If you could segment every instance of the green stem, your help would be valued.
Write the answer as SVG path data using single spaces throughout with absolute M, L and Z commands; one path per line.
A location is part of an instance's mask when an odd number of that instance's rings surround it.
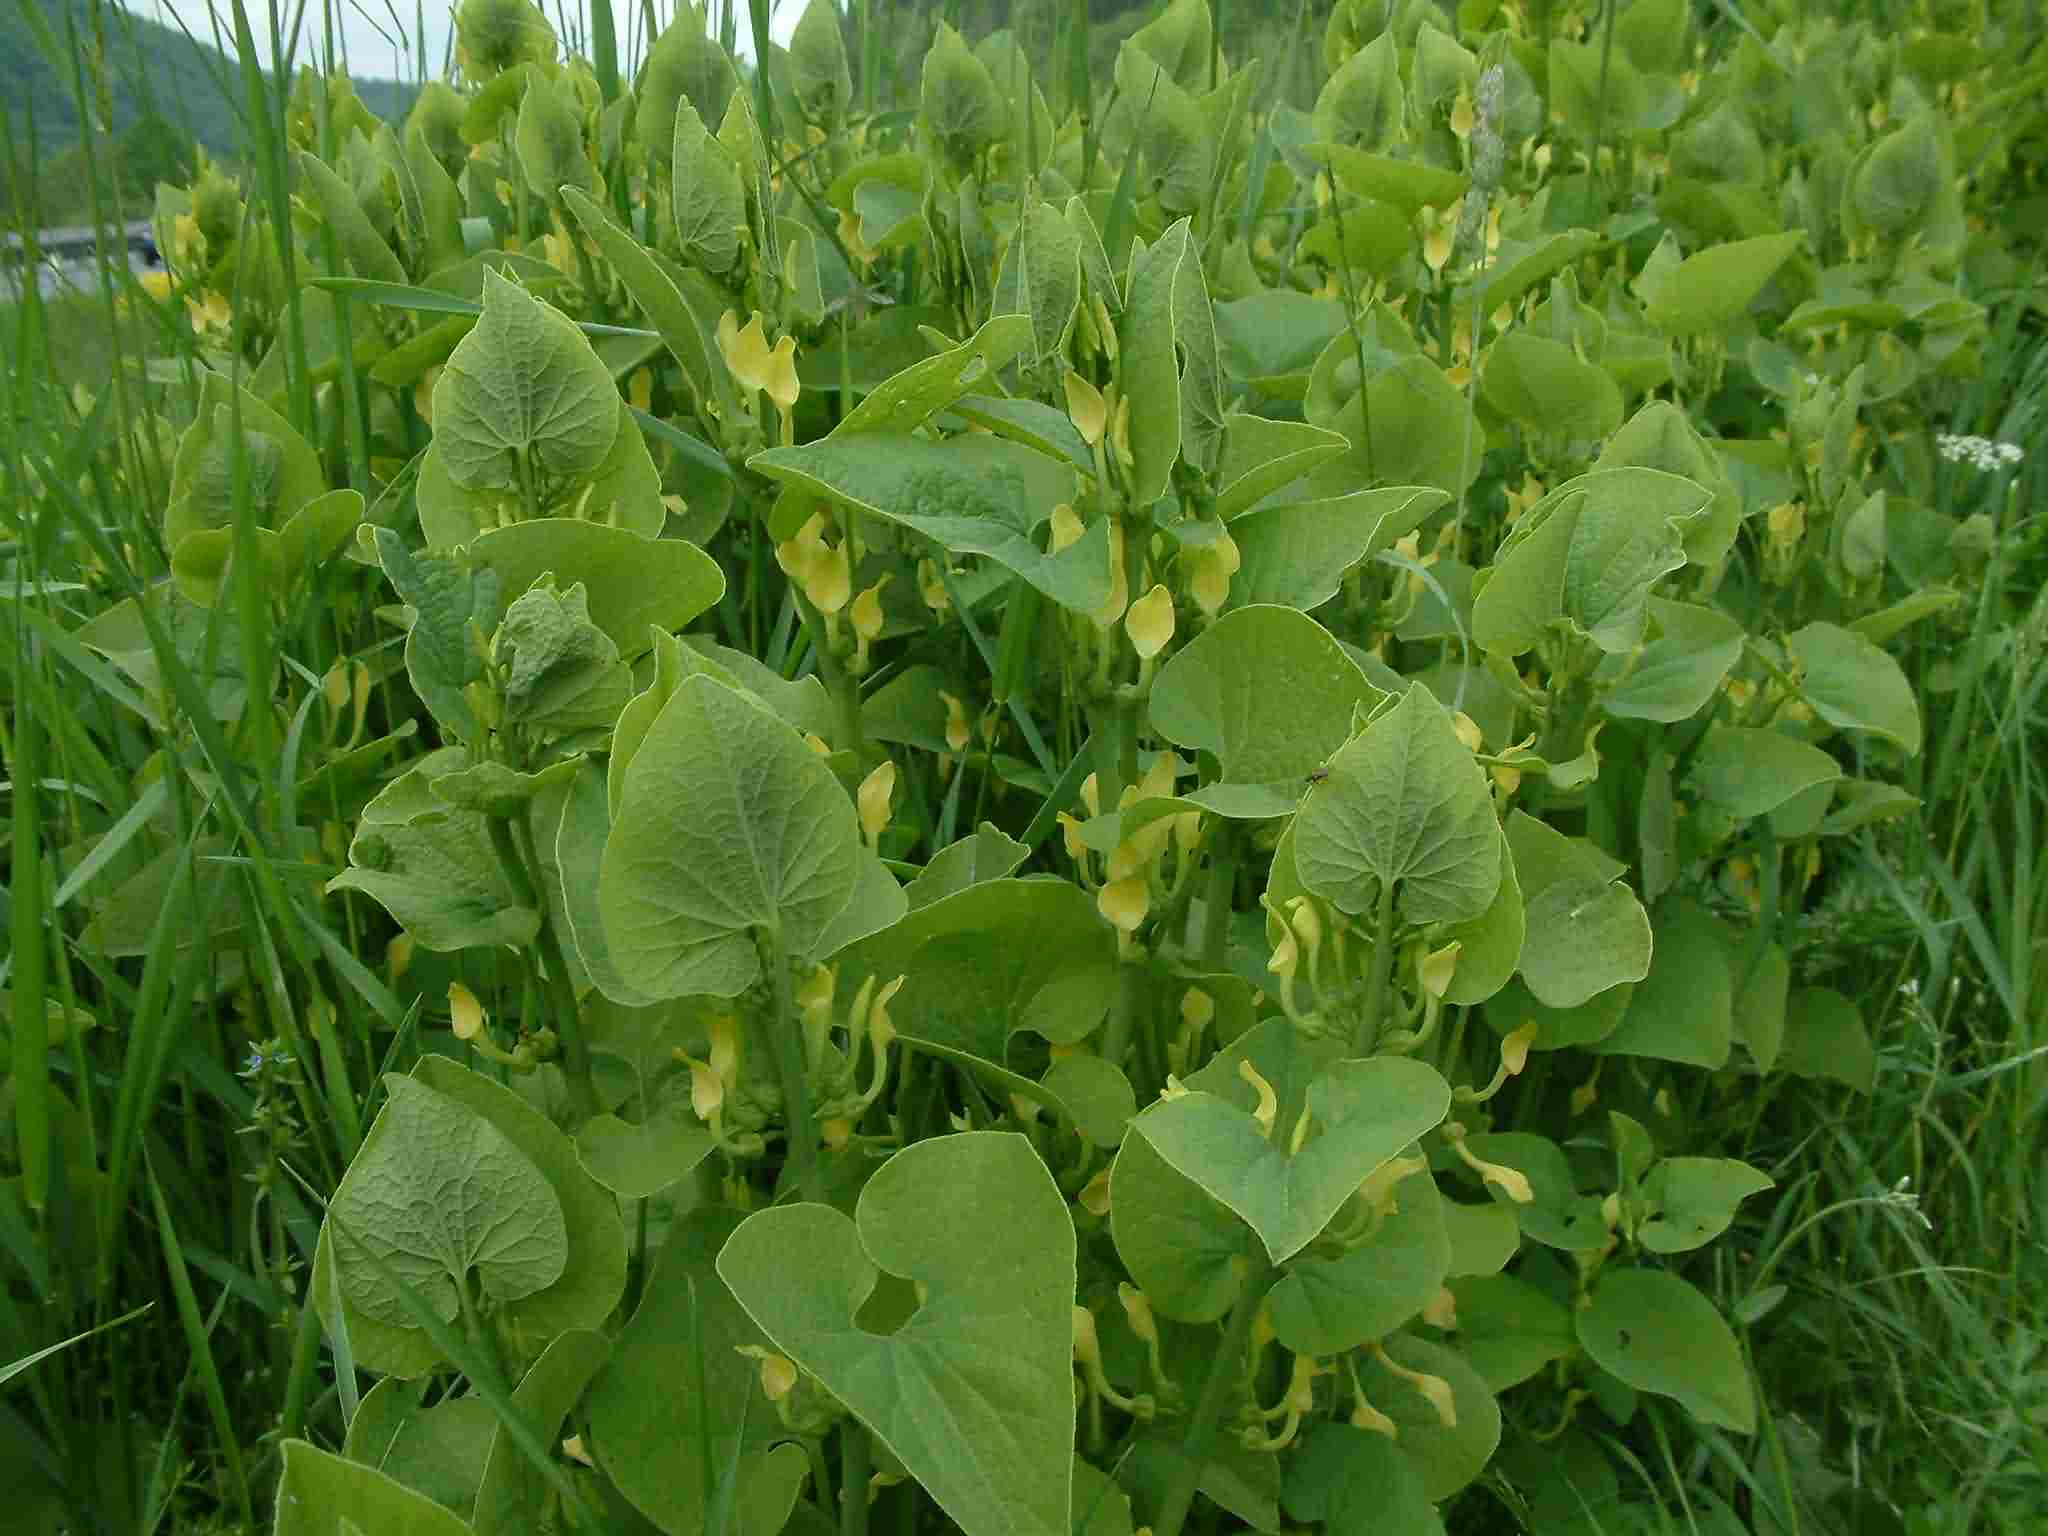
M 1218 818 L 1214 828 L 1211 855 L 1203 897 L 1203 935 L 1201 963 L 1206 972 L 1220 972 L 1226 968 L 1228 929 L 1239 859 L 1239 846 L 1234 825 Z
M 1214 1355 L 1183 1439 L 1180 1458 L 1153 1526 L 1155 1536 L 1181 1536 L 1206 1458 L 1208 1443 L 1216 1429 L 1226 1397 L 1239 1375 L 1254 1322 L 1273 1270 L 1263 1257 L 1250 1259 L 1219 1350 Z
M 839 1433 L 841 1450 L 840 1509 L 840 1536 L 866 1536 L 868 1507 L 867 1488 L 870 1476 L 871 1449 L 866 1429 L 855 1419 L 849 1418 L 841 1422 Z
M 305 1409 L 311 1389 L 316 1380 L 315 1372 L 321 1339 L 321 1331 L 317 1308 L 308 1296 L 301 1304 L 287 1381 L 284 1405 L 280 1419 L 281 1438 L 294 1438 L 300 1435 L 305 1423 Z
M 758 931 L 763 962 L 768 968 L 774 996 L 774 1014 L 769 1027 L 782 1089 L 784 1114 L 787 1129 L 788 1161 L 803 1199 L 824 1203 L 826 1194 L 817 1147 L 818 1139 L 809 1102 L 806 1068 L 801 1037 L 801 1023 L 794 1002 L 787 955 L 778 931 L 766 927 Z
M 1358 1054 L 1363 1056 L 1371 1051 L 1378 1032 L 1392 965 L 1393 882 L 1382 879 L 1376 914 L 1374 945 L 1367 991 L 1354 1042 Z
M 821 614 L 798 586 L 791 585 L 805 631 L 809 635 L 820 674 L 838 709 L 843 740 L 839 745 L 854 754 L 857 765 L 861 762 L 864 742 L 860 705 L 860 683 L 833 648 Z
M 1117 989 L 1102 1045 L 1103 1059 L 1119 1068 L 1128 1051 L 1140 1000 L 1145 988 L 1144 968 L 1127 960 L 1118 966 Z
M 554 1014 L 572 1106 L 582 1119 L 596 1115 L 599 1109 L 588 1046 L 582 1031 L 580 1016 L 564 953 L 550 921 L 544 890 L 535 866 L 520 849 L 508 818 L 486 817 L 493 849 L 539 920 L 536 940 L 550 995 L 550 1011 Z

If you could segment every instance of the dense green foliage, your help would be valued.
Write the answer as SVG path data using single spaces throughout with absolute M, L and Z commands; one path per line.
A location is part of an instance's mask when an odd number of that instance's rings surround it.
M 681 9 L 639 59 L 595 5 L 586 59 L 526 0 L 465 0 L 454 77 L 387 119 L 342 79 L 236 68 L 255 133 L 237 159 L 151 189 L 165 281 L 105 273 L 99 303 L 131 364 L 80 388 L 32 296 L 6 332 L 8 919 L 0 1160 L 0 1361 L 24 1362 L 0 1409 L 6 1528 L 128 1531 L 159 1522 L 289 1532 L 1004 1533 L 2030 1530 L 2044 1495 L 2042 1065 L 2044 568 L 2041 223 L 2048 43 L 2029 7 L 1933 3 L 1835 19 L 1807 7 L 1352 0 L 1275 19 L 1183 0 L 1099 27 L 1084 5 L 934 13 L 818 0 L 763 72 L 733 63 L 741 14 Z

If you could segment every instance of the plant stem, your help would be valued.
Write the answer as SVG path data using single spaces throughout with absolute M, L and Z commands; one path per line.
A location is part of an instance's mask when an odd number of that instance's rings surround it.
M 1374 946 L 1367 991 L 1354 1042 L 1358 1054 L 1365 1055 L 1371 1051 L 1378 1032 L 1392 965 L 1392 946 L 1393 884 L 1382 878 L 1376 914 Z
M 762 958 L 769 971 L 775 1010 L 768 1024 L 783 1094 L 789 1163 L 795 1175 L 798 1188 L 804 1199 L 824 1203 L 825 1190 L 817 1148 L 817 1135 L 810 1107 L 800 1021 L 795 1006 L 789 972 L 789 960 L 778 931 L 766 927 L 758 931 Z
M 1208 1443 L 1216 1428 L 1225 1399 L 1239 1373 L 1255 1319 L 1272 1274 L 1271 1267 L 1261 1255 L 1249 1261 L 1219 1349 L 1213 1357 L 1182 1442 L 1181 1455 L 1153 1526 L 1155 1536 L 1179 1536 L 1189 1512 L 1205 1460 Z
M 1146 976 L 1144 967 L 1131 961 L 1123 961 L 1118 965 L 1117 988 L 1102 1045 L 1103 1060 L 1120 1067 L 1129 1048 L 1135 1016 L 1145 987 Z
M 868 1503 L 867 1494 L 871 1461 L 871 1449 L 866 1429 L 856 1419 L 842 1420 L 839 1430 L 841 1456 L 840 1499 L 840 1536 L 866 1536 Z
M 1234 823 L 1219 819 L 1215 826 L 1211 856 L 1203 897 L 1203 936 L 1200 962 L 1205 970 L 1216 973 L 1226 968 L 1228 928 L 1239 859 L 1239 846 Z
M 585 1119 L 599 1112 L 587 1042 L 583 1037 L 580 1016 L 564 953 L 552 926 L 536 861 L 530 861 L 520 849 L 508 818 L 486 817 L 493 848 L 539 918 L 536 941 L 546 979 L 573 1108 Z

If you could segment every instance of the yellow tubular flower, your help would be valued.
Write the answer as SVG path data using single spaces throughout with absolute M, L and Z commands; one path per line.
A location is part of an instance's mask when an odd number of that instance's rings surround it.
M 1079 373 L 1069 370 L 1064 381 L 1069 417 L 1085 442 L 1092 448 L 1101 441 L 1107 422 L 1107 406 L 1103 396 L 1092 383 Z
M 393 984 L 402 978 L 410 968 L 416 948 L 416 941 L 410 932 L 401 931 L 388 943 L 386 960 L 388 977 Z
M 1434 1296 L 1424 1305 L 1421 1316 L 1430 1326 L 1446 1331 L 1455 1329 L 1457 1325 L 1456 1295 L 1447 1287 L 1440 1287 Z
M 907 975 L 900 975 L 881 987 L 867 1016 L 866 1026 L 871 1048 L 878 1057 L 883 1055 L 896 1038 L 896 1031 L 887 1013 L 888 1004 L 903 987 L 907 979 Z
M 1420 954 L 1417 966 L 1418 978 L 1425 992 L 1439 1001 L 1443 998 L 1454 975 L 1462 949 L 1462 942 L 1454 941 L 1438 950 Z
M 1111 435 L 1111 443 L 1119 463 L 1128 471 L 1134 468 L 1135 462 L 1129 439 L 1130 405 L 1128 398 L 1118 397 Z
M 847 606 L 851 593 L 851 572 L 846 544 L 843 540 L 840 545 L 827 547 L 822 555 L 815 560 L 802 578 L 805 595 L 821 613 L 828 616 L 835 615 Z
M 943 617 L 950 610 L 950 599 L 937 564 L 930 557 L 920 558 L 917 569 L 917 576 L 920 598 L 935 615 Z
M 683 1054 L 682 1059 L 689 1069 L 691 1080 L 691 1100 L 693 1113 L 716 1130 L 725 1095 L 724 1087 L 714 1069 L 708 1064 Z
M 1401 1156 L 1390 1159 L 1378 1167 L 1361 1182 L 1357 1195 L 1369 1207 L 1383 1215 L 1395 1209 L 1394 1191 L 1402 1180 L 1429 1167 L 1426 1158 Z
M 800 582 L 806 580 L 811 569 L 828 551 L 822 535 L 828 524 L 825 514 L 821 511 L 813 515 L 795 535 L 775 546 L 775 557 L 779 568 L 788 576 Z
M 1443 1378 L 1401 1366 L 1388 1355 L 1379 1341 L 1375 1340 L 1367 1348 L 1381 1366 L 1410 1385 L 1430 1403 L 1443 1427 L 1455 1430 L 1458 1422 L 1454 1396 L 1450 1384 Z
M 1247 1058 L 1238 1063 L 1237 1074 L 1241 1080 L 1252 1086 L 1258 1097 L 1258 1103 L 1252 1115 L 1259 1125 L 1263 1137 L 1270 1140 L 1273 1134 L 1278 1107 L 1277 1095 L 1273 1087 L 1256 1069 Z
M 1061 829 L 1064 847 L 1069 857 L 1076 863 L 1085 866 L 1090 851 L 1080 835 L 1081 822 L 1066 811 L 1056 813 L 1056 819 Z
M 880 836 L 887 826 L 891 815 L 891 803 L 896 777 L 896 770 L 893 760 L 885 760 L 865 777 L 857 792 L 858 814 L 864 837 L 871 849 L 878 846 Z
M 720 1081 L 728 1088 L 736 1086 L 738 1073 L 738 1047 L 737 1020 L 731 1014 L 720 1014 L 712 1017 L 706 1026 L 710 1053 L 710 1066 Z
M 759 1361 L 761 1387 L 764 1395 L 773 1403 L 780 1401 L 796 1388 L 799 1372 L 794 1362 L 782 1355 L 758 1345 L 737 1346 L 738 1352 Z
M 1109 544 L 1111 587 L 1109 594 L 1102 606 L 1094 611 L 1091 617 L 1099 628 L 1108 629 L 1123 617 L 1129 604 L 1125 567 L 1123 530 L 1118 522 L 1112 519 L 1109 532 Z
M 836 974 L 832 966 L 818 965 L 798 984 L 794 1000 L 804 1024 L 806 1040 L 821 1045 L 828 1036 L 833 1024 Z
M 1187 563 L 1190 592 L 1204 616 L 1213 618 L 1228 600 L 1231 579 L 1241 566 L 1241 553 L 1226 529 L 1207 544 L 1189 549 L 1184 557 Z
M 1149 910 L 1150 897 L 1149 884 L 1143 875 L 1139 874 L 1107 883 L 1098 894 L 1098 909 L 1103 917 L 1122 933 L 1131 934 L 1142 924 Z
M 1049 543 L 1049 553 L 1057 554 L 1081 539 L 1085 531 L 1084 526 L 1072 506 L 1066 502 L 1055 506 L 1050 516 Z
M 956 695 L 942 690 L 939 696 L 947 707 L 947 719 L 945 729 L 945 738 L 949 749 L 954 752 L 964 752 L 970 744 L 971 736 L 968 719 L 962 702 Z
M 1349 1420 L 1354 1427 L 1384 1435 L 1391 1439 L 1398 1439 L 1399 1428 L 1390 1417 L 1371 1405 L 1357 1379 L 1355 1368 L 1347 1356 L 1346 1366 L 1354 1393 L 1355 1405 Z
M 1455 1154 L 1485 1182 L 1496 1186 L 1514 1203 L 1523 1204 L 1532 1203 L 1534 1199 L 1533 1189 L 1526 1175 L 1509 1166 L 1493 1163 L 1479 1157 L 1466 1146 L 1464 1126 L 1449 1121 L 1443 1128 L 1443 1134 L 1450 1141 Z
M 1108 1216 L 1111 1206 L 1110 1169 L 1106 1167 L 1089 1180 L 1080 1193 L 1079 1202 L 1089 1213 L 1099 1218 Z
M 720 354 L 733 377 L 747 395 L 758 390 L 767 394 L 781 416 L 786 442 L 792 435 L 791 412 L 801 393 L 794 360 L 795 339 L 785 334 L 771 348 L 766 340 L 763 315 L 756 309 L 745 327 L 739 326 L 735 311 L 728 310 L 721 316 L 715 333 Z
M 870 645 L 881 636 L 886 621 L 880 594 L 893 577 L 886 573 L 876 582 L 864 590 L 853 600 L 850 616 L 856 639 L 855 671 L 867 671 Z

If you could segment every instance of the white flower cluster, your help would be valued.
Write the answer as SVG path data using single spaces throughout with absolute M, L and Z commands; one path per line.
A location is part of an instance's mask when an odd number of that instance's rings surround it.
M 2023 450 L 2017 445 L 1974 436 L 1944 433 L 1936 435 L 1937 448 L 1943 458 L 1950 462 L 1967 463 L 1977 470 L 1990 471 L 2019 464 L 2024 456 Z

